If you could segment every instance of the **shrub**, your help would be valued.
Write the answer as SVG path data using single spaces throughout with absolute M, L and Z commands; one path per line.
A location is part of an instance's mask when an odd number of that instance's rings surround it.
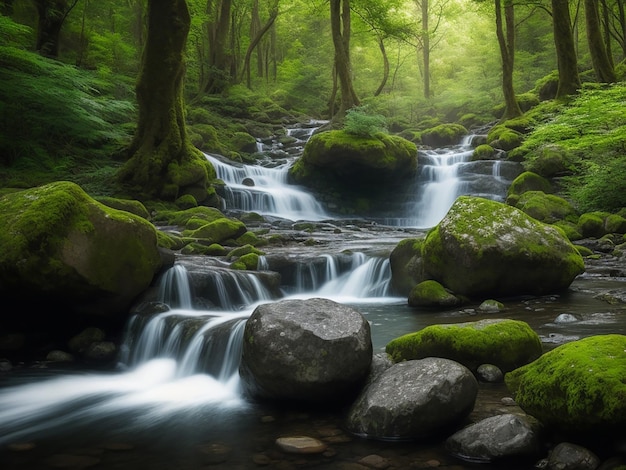
M 344 131 L 352 135 L 363 137 L 372 137 L 376 134 L 382 132 L 387 132 L 386 121 L 384 116 L 376 114 L 369 114 L 366 106 L 351 108 L 346 115 L 344 126 Z

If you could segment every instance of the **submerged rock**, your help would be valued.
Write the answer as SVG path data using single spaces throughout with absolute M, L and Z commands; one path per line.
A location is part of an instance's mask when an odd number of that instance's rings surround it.
M 259 398 L 288 400 L 308 402 L 341 402 L 354 397 L 367 377 L 372 360 L 372 345 L 369 324 L 360 312 L 352 308 L 326 299 L 315 298 L 306 300 L 287 300 L 261 305 L 255 309 L 245 326 L 240 372 L 244 388 L 251 395 Z
M 430 325 L 417 332 L 404 335 L 389 342 L 386 347 L 386 351 L 396 363 L 405 360 L 422 359 L 428 357 L 441 357 L 457 361 L 475 372 L 481 364 L 494 364 L 504 372 L 510 371 L 537 359 L 543 352 L 540 338 L 527 323 L 518 320 L 502 319 L 488 319 L 479 321 L 451 324 Z
M 538 457 L 543 448 L 540 438 L 540 426 L 526 418 L 510 414 L 504 414 L 490 417 L 469 426 L 455 433 L 447 439 L 445 445 L 447 450 L 454 455 L 462 459 L 475 462 L 487 463 L 508 458 L 527 458 Z
M 446 430 L 462 421 L 473 409 L 478 390 L 478 384 L 472 373 L 464 366 L 451 360 L 431 357 L 426 359 L 402 362 L 394 365 L 375 378 L 361 393 L 349 410 L 346 426 L 352 433 L 366 437 L 380 439 L 402 439 L 429 438 Z

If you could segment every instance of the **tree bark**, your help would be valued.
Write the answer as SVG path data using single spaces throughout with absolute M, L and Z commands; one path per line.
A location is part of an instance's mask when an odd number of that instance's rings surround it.
M 384 89 L 387 83 L 390 71 L 390 67 L 389 60 L 387 55 L 383 37 L 379 35 L 378 40 L 379 46 L 383 59 L 383 67 L 384 65 L 383 73 L 383 77 L 379 86 L 373 96 L 379 96 Z
M 506 109 L 502 118 L 504 120 L 514 118 L 523 114 L 517 101 L 513 84 L 514 59 L 515 49 L 515 35 L 514 8 L 512 0 L 504 0 L 504 11 L 505 19 L 503 25 L 502 14 L 502 6 L 500 0 L 495 0 L 496 26 L 496 31 L 501 55 L 502 65 L 502 86 Z
M 71 4 L 66 0 L 35 0 L 34 2 L 38 15 L 37 33 L 35 49 L 43 56 L 54 58 L 58 57 L 59 53 L 59 42 L 61 30 L 67 16 L 79 0 L 73 0 Z
M 278 5 L 270 12 L 270 16 L 266 24 L 257 31 L 255 36 L 251 37 L 251 41 L 246 52 L 244 60 L 243 73 L 246 73 L 246 83 L 248 88 L 251 88 L 251 76 L 250 65 L 252 53 L 255 49 L 260 50 L 259 43 L 263 37 L 270 29 L 274 23 L 278 15 Z M 263 77 L 263 70 L 262 55 L 259 55 L 259 66 L 261 71 L 260 76 Z
M 201 153 L 190 144 L 186 132 L 183 108 L 184 55 L 190 21 L 186 0 L 149 0 L 147 14 L 147 36 L 143 52 L 141 67 L 136 88 L 136 94 L 139 110 L 138 127 L 128 153 L 130 157 L 118 173 L 118 179 L 131 193 L 141 198 L 158 198 L 173 200 L 185 193 L 192 194 L 199 203 L 206 199 L 209 165 Z
M 353 107 L 358 106 L 360 102 L 353 87 L 352 76 L 352 70 L 350 56 L 350 36 L 351 32 L 350 17 L 350 4 L 349 0 L 330 0 L 330 13 L 332 36 L 335 53 L 335 58 L 334 62 L 339 84 L 341 95 L 340 107 L 333 119 L 342 119 L 347 111 Z
M 207 13 L 215 20 L 207 23 L 206 27 L 209 40 L 208 75 L 207 81 L 202 90 L 207 93 L 219 93 L 225 89 L 230 83 L 232 78 L 231 72 L 232 66 L 232 58 L 229 49 L 229 42 L 231 23 L 231 0 L 208 0 L 207 5 Z
M 568 0 L 552 0 L 552 12 L 554 36 L 554 40 L 556 49 L 559 78 L 556 99 L 562 99 L 576 93 L 581 86 L 578 71 L 577 58 L 573 36 Z
M 605 46 L 600 25 L 599 8 L 597 0 L 584 0 L 585 17 L 588 45 L 594 70 L 598 81 L 605 83 L 612 83 L 616 81 L 615 72 L 609 60 Z

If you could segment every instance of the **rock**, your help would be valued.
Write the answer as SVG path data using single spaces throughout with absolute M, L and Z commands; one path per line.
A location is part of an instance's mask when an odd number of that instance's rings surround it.
M 557 229 L 533 219 L 519 210 L 504 204 L 478 197 L 460 196 L 455 202 L 445 217 L 427 236 L 423 244 L 422 257 L 423 268 L 428 278 L 436 280 L 456 294 L 472 297 L 498 297 L 528 294 L 539 295 L 556 292 L 567 288 L 578 274 L 584 273 L 584 261 L 571 242 Z
M 545 425 L 567 433 L 571 432 L 592 435 L 604 435 L 616 430 L 621 430 L 626 419 L 626 384 L 624 380 L 626 367 L 626 336 L 614 334 L 589 337 L 561 345 L 543 355 L 538 359 L 505 375 L 505 382 L 520 407 Z
M 421 135 L 422 143 L 432 147 L 439 147 L 458 144 L 463 136 L 467 135 L 468 133 L 467 129 L 462 125 L 454 123 L 444 123 L 423 131 Z
M 539 426 L 525 418 L 511 414 L 504 414 L 487 418 L 462 429 L 448 438 L 445 443 L 447 451 L 459 458 L 474 462 L 487 463 L 507 458 L 535 458 L 539 456 L 542 449 Z
M 0 294 L 5 302 L 14 301 L 23 306 L 23 311 L 30 311 L 26 303 L 47 307 L 30 309 L 45 316 L 54 305 L 60 311 L 111 316 L 126 314 L 134 298 L 147 288 L 162 265 L 154 226 L 144 219 L 131 213 L 110 208 L 93 199 L 74 183 L 61 181 L 35 188 L 7 194 L 0 198 L 0 245 L 4 247 L 0 254 Z
M 74 356 L 68 352 L 57 350 L 53 350 L 48 353 L 46 357 L 46 361 L 53 362 L 74 362 Z
M 373 137 L 356 136 L 341 130 L 316 133 L 307 141 L 302 157 L 290 168 L 289 175 L 299 183 L 313 186 L 319 189 L 331 183 L 333 188 L 348 192 L 352 191 L 372 197 L 372 191 L 391 185 L 395 185 L 397 181 L 412 177 L 417 169 L 417 149 L 415 144 L 398 136 L 380 133 Z
M 313 299 L 304 300 L 288 300 L 260 305 L 255 310 L 246 323 L 244 334 L 240 372 L 244 389 L 253 396 L 266 398 L 310 402 L 338 402 L 353 398 L 367 377 L 372 360 L 372 347 L 369 324 L 359 311 L 326 299 Z
M 507 194 L 507 203 L 513 205 L 519 198 L 522 194 L 528 191 L 541 191 L 545 193 L 552 193 L 553 191 L 551 183 L 545 178 L 533 172 L 526 171 L 522 173 L 514 179 L 509 188 Z
M 417 332 L 404 335 L 389 342 L 386 347 L 386 351 L 395 362 L 432 357 L 441 357 L 457 361 L 475 372 L 480 364 L 494 364 L 504 372 L 510 371 L 537 359 L 543 352 L 540 338 L 525 322 L 507 319 L 488 319 L 474 322 L 451 324 L 430 325 Z
M 423 271 L 422 258 L 423 238 L 412 238 L 400 241 L 390 254 L 390 266 L 392 273 L 391 283 L 393 287 L 399 294 L 408 296 L 414 286 L 425 280 Z
M 95 342 L 90 345 L 85 352 L 84 356 L 87 361 L 103 364 L 109 363 L 115 360 L 117 356 L 117 348 L 114 342 L 106 341 L 98 341 L 100 342 Z
M 219 244 L 231 239 L 235 239 L 243 235 L 248 230 L 243 222 L 233 219 L 223 217 L 216 220 L 209 222 L 194 230 L 186 230 L 182 232 L 184 236 L 192 238 L 201 239 L 207 244 L 219 243 Z
M 554 223 L 560 220 L 567 220 L 574 223 L 578 221 L 578 213 L 572 204 L 563 198 L 552 194 L 547 194 L 542 191 L 527 191 L 520 196 L 513 206 L 521 210 L 533 218 L 545 223 L 550 224 Z
M 478 390 L 477 381 L 469 370 L 456 362 L 439 358 L 426 358 L 428 359 L 401 362 L 386 370 L 364 389 L 349 410 L 346 425 L 347 429 L 353 433 L 365 437 L 379 439 L 400 439 L 429 438 L 446 430 L 460 422 L 472 411 Z
M 482 302 L 478 308 L 479 312 L 490 313 L 495 313 L 504 310 L 504 304 L 496 300 L 489 299 Z
M 461 305 L 461 300 L 449 292 L 440 284 L 436 281 L 431 280 L 427 280 L 416 285 L 409 294 L 408 299 L 409 306 L 414 307 L 439 308 L 449 308 Z
M 504 375 L 498 366 L 490 364 L 481 364 L 477 369 L 476 374 L 480 381 L 488 383 L 499 383 L 503 381 Z
M 317 454 L 322 453 L 327 449 L 327 445 L 315 438 L 304 436 L 295 436 L 293 437 L 281 437 L 276 440 L 276 444 L 284 451 L 288 453 L 303 454 Z
M 561 442 L 552 451 L 548 459 L 548 470 L 596 470 L 600 465 L 601 461 L 593 452 L 581 446 L 566 442 Z

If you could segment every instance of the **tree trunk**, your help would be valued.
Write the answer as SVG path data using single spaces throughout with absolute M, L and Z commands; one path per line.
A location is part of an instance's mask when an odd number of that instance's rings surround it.
M 35 0 L 34 2 L 38 15 L 37 33 L 35 49 L 43 56 L 54 58 L 58 57 L 59 53 L 59 42 L 61 30 L 67 16 L 79 0 L 74 0 L 71 4 L 66 0 Z
M 602 0 L 602 21 L 604 37 L 604 42 L 609 63 L 612 69 L 614 69 L 614 62 L 612 49 L 611 28 L 611 24 L 610 20 L 611 14 L 609 6 L 606 0 Z
M 251 37 L 251 41 L 245 55 L 243 69 L 243 71 L 246 75 L 247 88 L 251 88 L 251 67 L 250 65 L 252 53 L 256 47 L 256 49 L 260 50 L 259 43 L 263 37 L 270 29 L 274 23 L 278 14 L 278 7 L 276 3 L 276 8 L 271 11 L 270 16 L 266 24 L 258 30 L 255 36 Z M 263 63 L 260 57 L 259 60 L 259 66 L 261 70 L 260 76 L 263 77 Z
M 380 84 L 378 88 L 374 94 L 374 96 L 379 96 L 384 89 L 388 80 L 389 75 L 390 71 L 390 66 L 384 43 L 382 36 L 379 36 L 378 41 L 380 50 L 383 57 L 383 64 L 384 66 L 383 77 Z
M 352 80 L 352 71 L 350 57 L 350 5 L 349 0 L 330 0 L 330 13 L 332 36 L 335 52 L 335 66 L 341 93 L 341 97 L 340 108 L 337 113 L 333 118 L 342 119 L 347 111 L 352 108 L 359 105 L 359 100 L 354 90 Z
M 424 84 L 423 92 L 426 99 L 430 99 L 431 95 L 430 86 L 430 42 L 429 19 L 429 0 L 421 0 L 422 35 L 423 74 Z
M 208 22 L 206 27 L 209 40 L 208 77 L 203 89 L 207 93 L 221 93 L 231 81 L 231 66 L 232 59 L 229 50 L 229 42 L 231 23 L 231 0 L 208 0 L 207 5 L 207 14 L 216 20 Z
M 147 35 L 136 90 L 139 113 L 138 126 L 129 151 L 130 158 L 118 173 L 119 181 L 133 194 L 143 198 L 158 198 L 173 200 L 185 193 L 193 194 L 198 202 L 206 200 L 209 164 L 202 154 L 189 143 L 185 127 L 183 104 L 184 51 L 191 21 L 185 0 L 149 0 L 147 14 Z
M 552 13 L 555 45 L 556 49 L 559 78 L 556 99 L 562 99 L 577 92 L 581 85 L 578 72 L 577 58 L 575 48 L 570 17 L 569 4 L 569 0 L 552 0 Z
M 514 89 L 513 83 L 515 35 L 514 12 L 514 8 L 512 0 L 504 0 L 504 6 L 505 22 L 503 25 L 502 16 L 502 8 L 500 0 L 495 0 L 496 26 L 496 32 L 501 53 L 502 67 L 502 86 L 506 109 L 501 120 L 505 120 L 521 116 L 522 112 L 517 101 Z
M 608 58 L 601 30 L 598 5 L 598 0 L 584 0 L 585 17 L 588 45 L 594 70 L 598 81 L 605 83 L 612 83 L 616 81 L 615 73 Z

